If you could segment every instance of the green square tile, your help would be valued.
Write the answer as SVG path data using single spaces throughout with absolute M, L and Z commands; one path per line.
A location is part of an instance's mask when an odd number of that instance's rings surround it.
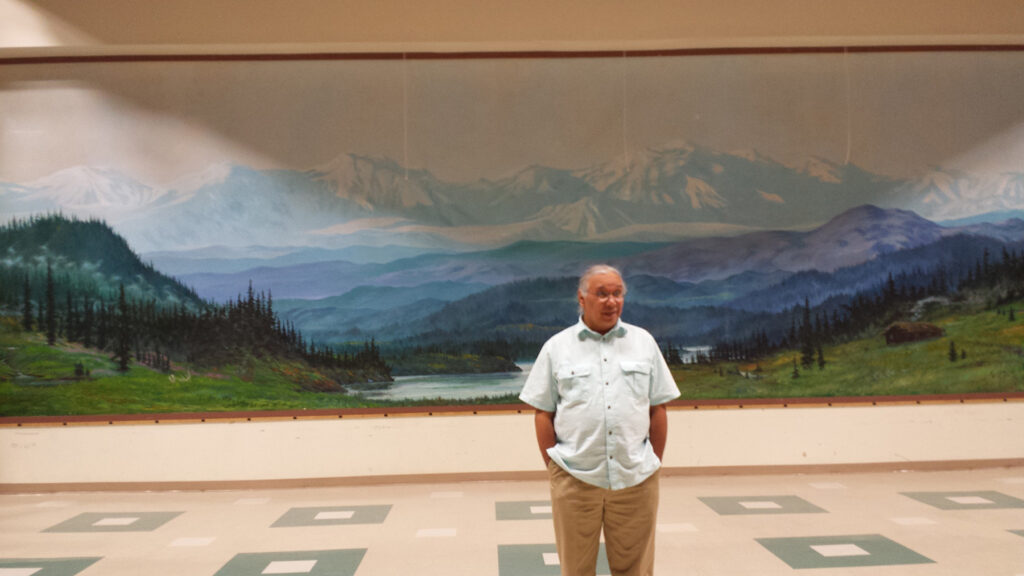
M 343 549 L 339 550 L 295 551 L 238 554 L 213 575 L 215 576 L 258 576 L 266 574 L 305 574 L 311 576 L 353 576 L 365 554 L 366 549 Z
M 0 559 L 0 574 L 8 574 L 13 576 L 21 574 L 35 576 L 72 576 L 79 573 L 101 559 L 100 557 L 80 557 L 76 558 L 24 559 Z
M 557 562 L 557 550 L 555 544 L 534 544 L 530 545 L 498 545 L 499 569 L 499 576 L 557 576 L 561 574 L 560 566 Z M 604 544 L 601 543 L 598 554 L 596 575 L 611 575 Z
M 933 563 L 933 561 L 889 539 L 877 534 L 810 537 L 762 538 L 756 540 L 763 546 L 791 567 L 797 569 L 879 566 Z
M 947 510 L 999 509 L 1018 508 L 1024 508 L 1024 501 L 1014 497 L 994 491 L 949 491 L 947 492 L 904 492 L 903 495 L 940 509 Z
M 142 532 L 155 530 L 182 513 L 177 512 L 125 512 L 107 513 L 97 512 L 83 513 L 68 520 L 44 530 L 44 532 Z
M 511 520 L 552 519 L 551 501 L 512 501 L 510 502 L 496 502 L 496 520 L 502 521 Z
M 799 497 L 791 495 L 774 495 L 770 496 L 715 497 L 699 497 L 700 500 L 720 515 L 748 515 L 826 513 L 827 511 Z
M 271 527 L 297 527 L 354 524 L 376 524 L 383 523 L 391 508 L 391 505 L 369 505 L 365 506 L 302 507 L 290 509 L 274 523 Z

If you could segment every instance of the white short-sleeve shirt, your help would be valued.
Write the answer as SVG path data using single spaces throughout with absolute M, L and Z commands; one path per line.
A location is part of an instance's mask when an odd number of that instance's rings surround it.
M 661 465 L 649 442 L 650 407 L 668 402 L 681 395 L 655 340 L 646 330 L 620 321 L 605 336 L 591 330 L 581 321 L 551 337 L 542 348 L 519 397 L 522 401 L 542 411 L 553 412 L 556 444 L 547 451 L 553 461 L 577 478 L 592 485 L 615 490 L 637 485 L 653 474 Z

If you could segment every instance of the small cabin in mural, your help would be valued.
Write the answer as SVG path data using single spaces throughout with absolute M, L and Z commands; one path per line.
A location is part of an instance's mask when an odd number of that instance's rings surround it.
M 895 322 L 886 329 L 885 334 L 886 342 L 890 345 L 927 340 L 942 337 L 945 331 L 940 327 L 934 324 L 925 322 Z

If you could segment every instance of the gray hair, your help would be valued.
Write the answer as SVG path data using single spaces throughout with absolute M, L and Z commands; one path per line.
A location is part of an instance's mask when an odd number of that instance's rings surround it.
M 589 282 L 592 277 L 599 274 L 614 273 L 622 279 L 624 295 L 628 289 L 622 274 L 617 268 L 606 264 L 599 264 L 591 266 L 584 271 L 579 280 L 578 289 L 578 295 L 582 295 L 587 293 L 589 289 Z M 583 314 L 582 306 L 579 306 L 579 314 Z

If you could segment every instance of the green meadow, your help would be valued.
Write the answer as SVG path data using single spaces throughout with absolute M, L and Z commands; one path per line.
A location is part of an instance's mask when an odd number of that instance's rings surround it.
M 209 369 L 177 367 L 168 374 L 133 362 L 127 373 L 118 372 L 110 356 L 71 345 L 48 346 L 42 334 L 22 332 L 15 318 L 1 318 L 0 323 L 0 416 L 38 416 L 364 408 L 397 404 L 368 401 L 350 393 L 316 391 L 337 388 L 327 377 L 299 361 L 248 357 L 238 363 Z M 888 346 L 881 332 L 845 344 L 823 347 L 825 366 L 799 367 L 799 351 L 784 351 L 757 362 L 725 363 L 673 366 L 673 372 L 685 399 L 721 399 L 913 395 L 1024 392 L 1024 320 L 1009 321 L 1007 314 L 988 309 L 980 312 L 944 313 L 930 319 L 946 331 L 942 338 Z M 477 403 L 515 403 L 514 397 L 477 401 Z M 423 400 L 404 405 L 449 404 L 453 402 Z M 956 347 L 956 361 L 950 360 L 950 342 Z
M 254 358 L 249 358 L 239 364 L 198 371 L 186 368 L 167 373 L 134 363 L 126 373 L 117 372 L 114 360 L 93 350 L 47 345 L 42 335 L 22 333 L 12 320 L 4 319 L 0 332 L 0 416 L 27 416 L 283 410 L 333 408 L 355 408 L 381 405 L 361 400 L 355 396 L 334 392 L 312 392 L 326 377 L 302 363 Z
M 750 362 L 676 366 L 672 371 L 685 399 L 875 396 L 1023 392 L 1024 388 L 1024 320 L 1010 321 L 1007 315 L 992 310 L 973 313 L 949 313 L 932 318 L 932 322 L 945 330 L 943 338 L 888 346 L 882 333 L 839 345 L 823 347 L 825 366 L 820 369 L 817 364 L 807 368 L 799 365 L 799 350 L 784 351 L 756 363 Z M 956 361 L 950 361 L 950 342 L 958 352 Z M 1021 310 L 1023 303 L 1017 302 L 1014 307 Z M 794 378 L 794 359 L 798 376 Z

